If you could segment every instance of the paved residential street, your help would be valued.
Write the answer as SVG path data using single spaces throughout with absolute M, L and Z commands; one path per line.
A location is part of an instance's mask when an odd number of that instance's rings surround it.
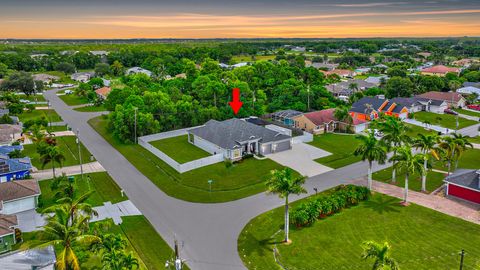
M 87 124 L 87 120 L 102 113 L 85 113 L 74 111 L 55 95 L 56 90 L 45 92 L 45 97 L 65 122 L 75 130 L 79 130 L 79 136 L 82 142 L 109 173 L 118 185 L 123 189 L 134 204 L 147 218 L 158 232 L 169 244 L 173 245 L 174 236 L 183 243 L 182 254 L 192 270 L 214 270 L 245 269 L 237 251 L 237 238 L 244 226 L 254 217 L 264 212 L 283 205 L 283 201 L 276 196 L 263 193 L 239 200 L 231 202 L 216 204 L 203 204 L 186 202 L 168 196 L 158 188 L 107 142 L 92 128 Z M 292 196 L 292 201 L 312 194 L 314 186 L 320 191 L 342 184 L 349 183 L 367 174 L 367 163 L 360 162 L 342 168 L 309 178 L 305 185 L 309 193 L 301 196 Z M 375 164 L 374 171 L 382 169 L 389 165 L 379 166 Z

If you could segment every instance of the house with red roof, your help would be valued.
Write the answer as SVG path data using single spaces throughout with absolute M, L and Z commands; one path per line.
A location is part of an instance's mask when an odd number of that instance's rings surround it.
M 460 70 L 459 68 L 451 67 L 447 67 L 443 65 L 437 65 L 428 68 L 422 69 L 421 72 L 422 75 L 433 76 L 443 77 L 446 76 L 447 73 L 453 73 L 459 76 Z
M 337 129 L 343 131 L 350 129 L 356 133 L 363 131 L 367 128 L 367 121 L 360 119 L 353 119 L 353 122 L 349 124 L 340 121 L 336 119 L 334 115 L 336 109 L 332 108 L 330 109 L 326 109 L 324 110 L 311 112 L 300 115 L 293 118 L 294 122 L 294 127 L 308 132 L 316 135 L 326 133 L 333 132 Z
M 343 69 L 336 69 L 329 71 L 325 71 L 319 70 L 326 76 L 330 75 L 335 74 L 342 78 L 352 78 L 356 76 L 357 75 L 355 71 Z
M 95 91 L 98 97 L 104 100 L 106 99 L 108 95 L 111 91 L 112 89 L 109 87 L 103 87 L 101 88 L 100 88 L 96 90 Z
M 415 98 L 419 98 L 426 99 L 439 102 L 445 102 L 448 106 L 449 107 L 458 108 L 462 108 L 466 106 L 466 99 L 459 93 L 451 92 L 447 92 L 431 91 L 415 96 Z

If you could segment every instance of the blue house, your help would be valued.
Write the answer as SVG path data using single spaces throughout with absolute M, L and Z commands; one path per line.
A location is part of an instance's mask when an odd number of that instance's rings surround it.
M 0 183 L 7 182 L 17 179 L 24 179 L 29 177 L 32 167 L 31 163 L 30 158 L 26 157 L 22 158 L 9 158 L 8 154 L 13 151 L 18 150 L 23 150 L 23 146 L 19 145 L 14 145 L 12 146 L 0 146 Z

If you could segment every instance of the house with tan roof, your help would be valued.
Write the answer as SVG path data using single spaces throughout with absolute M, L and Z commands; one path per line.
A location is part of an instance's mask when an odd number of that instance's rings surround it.
M 326 76 L 335 74 L 342 78 L 352 78 L 356 76 L 357 75 L 355 71 L 343 69 L 333 69 L 335 70 L 327 71 L 319 70 Z
M 294 127 L 308 132 L 314 134 L 321 134 L 330 132 L 334 131 L 337 125 L 337 120 L 334 116 L 335 109 L 331 108 L 333 109 L 329 109 L 301 114 L 293 118 L 294 122 Z
M 38 202 L 38 198 L 41 193 L 40 190 L 39 185 L 37 180 L 31 179 L 33 180 L 21 180 L 8 182 L 4 183 L 0 183 L 0 215 L 10 215 L 22 212 L 32 210 L 37 208 Z
M 0 254 L 3 253 L 7 252 L 11 250 L 12 246 L 16 244 L 15 233 L 15 229 L 16 229 L 18 225 L 18 221 L 16 216 L 14 215 L 6 215 L 0 214 Z
M 480 60 L 474 59 L 467 58 L 458 60 L 452 62 L 452 65 L 457 66 L 464 67 L 468 67 L 472 65 L 473 64 L 480 63 Z
M 452 73 L 459 75 L 460 71 L 460 69 L 459 68 L 451 67 L 447 67 L 443 65 L 437 65 L 435 66 L 434 66 L 423 69 L 420 71 L 422 75 L 430 76 L 434 76 L 443 77 L 447 75 L 445 74 Z
M 60 77 L 48 74 L 35 74 L 33 75 L 32 76 L 34 81 L 41 81 L 45 84 L 48 84 L 54 81 L 56 81 L 60 79 Z
M 100 88 L 96 90 L 95 91 L 95 92 L 99 98 L 104 100 L 106 99 L 108 95 L 112 90 L 110 87 L 103 87 L 101 88 Z
M 459 93 L 451 92 L 447 92 L 431 91 L 415 96 L 415 98 L 422 98 L 446 103 L 448 107 L 458 108 L 462 108 L 466 106 L 466 99 Z

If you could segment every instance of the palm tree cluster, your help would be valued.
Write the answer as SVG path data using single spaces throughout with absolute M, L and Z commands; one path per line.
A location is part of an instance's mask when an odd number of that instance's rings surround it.
M 422 175 L 422 192 L 426 192 L 427 173 L 432 168 L 432 163 L 437 161 L 447 163 L 448 165 L 448 174 L 450 174 L 453 163 L 456 169 L 458 165 L 458 161 L 462 154 L 466 151 L 468 146 L 473 147 L 468 140 L 468 136 L 457 134 L 441 137 L 434 134 L 429 135 L 419 134 L 417 138 L 412 138 L 407 134 L 408 128 L 404 122 L 397 118 L 392 116 L 383 116 L 371 123 L 371 127 L 376 129 L 383 134 L 382 138 L 378 140 L 374 130 L 370 129 L 367 135 L 356 135 L 361 142 L 354 154 L 362 157 L 363 161 L 367 160 L 369 165 L 368 170 L 368 188 L 371 189 L 372 185 L 372 166 L 375 161 L 383 165 L 387 160 L 387 152 L 392 152 L 392 156 L 388 159 L 392 164 L 392 182 L 396 183 L 396 173 L 398 170 L 405 173 L 404 203 L 408 203 L 408 190 L 409 178 L 415 174 Z
M 398 270 L 400 269 L 397 262 L 391 256 L 391 247 L 386 241 L 382 244 L 372 241 L 367 241 L 362 244 L 363 252 L 361 256 L 364 260 L 373 259 L 374 263 L 372 269 L 375 270 Z
M 79 257 L 79 253 L 84 252 L 92 252 L 103 251 L 102 257 L 103 269 L 133 269 L 138 266 L 138 260 L 131 255 L 125 252 L 125 242 L 113 244 L 114 239 L 122 236 L 110 236 L 104 233 L 104 229 L 96 230 L 92 230 L 90 223 L 91 218 L 99 215 L 92 206 L 87 202 L 88 198 L 92 195 L 93 191 L 78 195 L 77 194 L 75 185 L 72 180 L 63 175 L 53 180 L 51 187 L 57 199 L 55 204 L 44 209 L 42 214 L 47 222 L 38 233 L 35 238 L 22 244 L 21 249 L 40 249 L 52 246 L 56 249 L 57 256 L 56 269 L 63 270 L 77 270 L 81 269 L 81 263 Z M 93 226 L 98 229 L 99 226 Z
M 56 178 L 55 164 L 57 164 L 61 167 L 66 158 L 63 154 L 61 150 L 57 145 L 56 139 L 50 134 L 46 132 L 37 126 L 33 126 L 30 137 L 35 144 L 37 152 L 40 156 L 40 159 L 42 164 L 42 168 L 49 164 L 52 164 L 53 178 Z

